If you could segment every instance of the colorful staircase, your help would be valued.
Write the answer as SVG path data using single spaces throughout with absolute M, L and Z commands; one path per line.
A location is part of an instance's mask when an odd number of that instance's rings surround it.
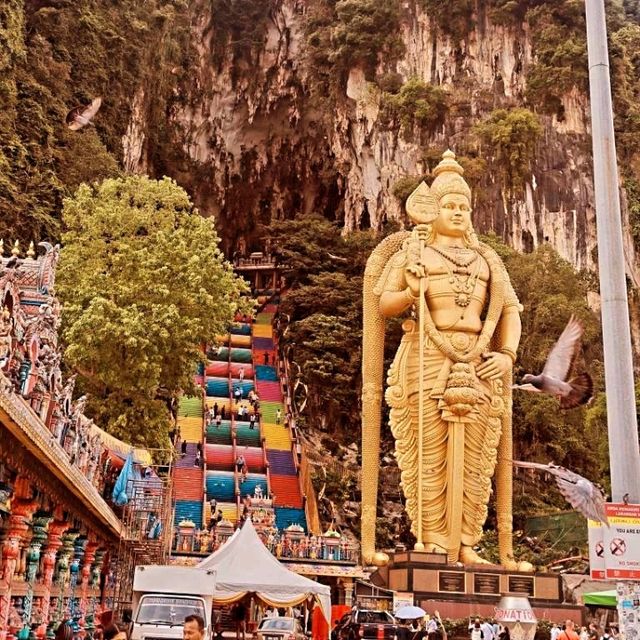
M 293 454 L 293 444 L 289 428 L 284 426 L 285 410 L 279 376 L 276 367 L 276 354 L 272 322 L 277 309 L 276 305 L 267 303 L 257 316 L 252 328 L 252 342 L 253 366 L 255 371 L 256 391 L 260 399 L 260 408 L 262 416 L 262 430 L 266 447 L 271 494 L 274 498 L 276 521 L 277 528 L 285 528 L 292 524 L 298 524 L 306 530 L 307 526 L 301 489 Z
M 202 399 L 195 397 L 183 397 L 180 401 L 178 411 L 177 423 L 180 439 L 178 447 L 179 452 L 174 471 L 174 494 L 176 499 L 174 521 L 177 526 L 182 520 L 192 520 L 198 529 L 203 525 L 202 514 L 202 507 L 204 492 L 204 472 L 202 466 L 195 464 L 198 444 L 202 444 L 203 436 L 203 410 Z M 187 443 L 185 456 L 181 455 L 182 442 Z
M 192 520 L 198 528 L 206 528 L 210 518 L 210 500 L 215 499 L 226 520 L 236 523 L 241 511 L 241 499 L 247 495 L 254 496 L 256 486 L 260 485 L 264 497 L 271 496 L 274 500 L 276 525 L 281 529 L 295 523 L 307 529 L 303 500 L 290 430 L 284 425 L 285 411 L 281 386 L 276 366 L 276 354 L 272 324 L 277 305 L 266 303 L 253 324 L 235 322 L 227 335 L 217 337 L 220 345 L 207 350 L 207 363 L 198 371 L 195 380 L 204 390 L 204 398 L 185 397 L 180 400 L 177 422 L 181 440 L 188 443 L 185 457 L 179 454 L 174 473 L 175 525 L 186 519 Z M 250 416 L 253 410 L 247 394 L 254 389 L 260 400 L 260 416 L 252 426 L 248 416 L 239 417 L 238 410 L 245 406 Z M 244 456 L 247 472 L 244 482 L 234 466 L 239 454 Z M 207 411 L 217 405 L 218 411 L 224 408 L 224 417 L 219 424 L 207 417 Z M 203 467 L 195 465 L 198 442 L 203 447 Z M 237 401 L 234 394 L 237 388 L 241 390 L 241 399 Z

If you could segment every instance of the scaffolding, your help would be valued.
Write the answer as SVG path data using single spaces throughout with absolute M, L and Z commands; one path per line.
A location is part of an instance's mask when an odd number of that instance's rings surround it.
M 128 503 L 122 508 L 121 517 L 123 535 L 120 539 L 117 554 L 114 560 L 111 585 L 112 599 L 112 608 L 117 618 L 122 619 L 124 612 L 131 608 L 135 567 L 139 565 L 160 564 L 167 564 L 171 546 L 173 513 L 172 494 L 172 462 L 168 465 L 149 467 L 145 477 L 129 481 L 127 488 Z

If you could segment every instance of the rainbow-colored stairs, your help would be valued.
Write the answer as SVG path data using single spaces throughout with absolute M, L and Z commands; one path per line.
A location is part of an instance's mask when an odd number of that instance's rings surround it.
M 195 397 L 183 397 L 180 401 L 178 410 L 177 425 L 180 437 L 178 457 L 174 471 L 174 494 L 176 498 L 174 522 L 177 526 L 182 520 L 192 520 L 198 528 L 202 528 L 202 507 L 204 492 L 204 472 L 202 467 L 195 464 L 198 444 L 202 444 L 203 436 L 203 410 L 202 399 Z M 182 442 L 186 442 L 186 455 L 181 455 Z
M 252 326 L 252 349 L 256 383 L 256 390 L 260 399 L 262 418 L 262 428 L 264 436 L 269 467 L 270 488 L 274 501 L 277 528 L 285 528 L 292 524 L 298 524 L 306 530 L 307 525 L 301 488 L 293 455 L 293 442 L 289 429 L 285 425 L 285 409 L 282 390 L 276 365 L 276 353 L 273 330 L 273 319 L 278 307 L 273 304 L 266 304 Z
M 239 519 L 241 499 L 248 494 L 253 496 L 257 485 L 261 485 L 263 496 L 273 496 L 277 526 L 282 529 L 292 524 L 298 524 L 307 530 L 303 499 L 291 434 L 285 423 L 285 409 L 280 380 L 276 366 L 276 353 L 272 324 L 277 305 L 266 303 L 253 324 L 235 323 L 227 335 L 219 337 L 220 347 L 209 353 L 209 359 L 196 377 L 196 381 L 203 389 L 205 398 L 185 397 L 180 400 L 177 422 L 181 440 L 187 442 L 187 451 L 184 457 L 179 454 L 174 473 L 175 525 L 184 519 L 191 519 L 198 528 L 206 528 L 210 517 L 210 500 L 214 498 L 225 519 L 234 523 Z M 261 419 L 252 426 L 248 416 L 239 417 L 238 410 L 245 405 L 250 416 L 254 409 L 246 397 L 253 388 L 260 398 Z M 240 453 L 245 458 L 248 474 L 244 482 L 235 468 L 235 461 Z M 218 411 L 224 408 L 224 417 L 219 423 L 205 419 L 207 410 L 217 405 Z M 203 467 L 194 465 L 198 443 L 203 447 Z M 242 391 L 240 401 L 235 396 L 236 388 Z

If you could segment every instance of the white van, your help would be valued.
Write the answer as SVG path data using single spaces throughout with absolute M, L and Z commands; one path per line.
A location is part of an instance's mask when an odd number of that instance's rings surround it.
M 215 570 L 206 570 L 189 567 L 154 565 L 143 565 L 136 567 L 133 584 L 132 619 L 130 640 L 181 640 L 183 636 L 183 624 L 186 616 L 195 615 L 202 617 L 205 623 L 205 639 L 210 640 L 212 636 L 212 604 L 215 585 Z

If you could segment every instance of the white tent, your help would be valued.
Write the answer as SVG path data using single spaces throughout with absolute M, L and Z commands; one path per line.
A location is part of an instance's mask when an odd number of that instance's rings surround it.
M 305 601 L 310 595 L 316 597 L 320 603 L 323 614 L 329 625 L 331 620 L 331 610 L 330 587 L 316 582 L 289 570 L 272 555 L 259 538 L 250 519 L 247 519 L 241 529 L 237 530 L 223 546 L 197 565 L 201 569 L 215 568 L 217 573 L 214 595 L 214 602 L 220 604 L 229 604 L 239 600 L 249 593 L 253 593 L 268 605 L 278 607 L 292 607 Z

